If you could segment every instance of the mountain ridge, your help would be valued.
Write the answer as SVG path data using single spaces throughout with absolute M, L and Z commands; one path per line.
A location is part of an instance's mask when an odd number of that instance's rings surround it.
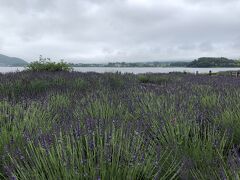
M 13 66 L 24 66 L 28 64 L 29 63 L 24 60 L 20 58 L 15 57 L 11 57 L 1 54 L 0 55 L 0 67 Z

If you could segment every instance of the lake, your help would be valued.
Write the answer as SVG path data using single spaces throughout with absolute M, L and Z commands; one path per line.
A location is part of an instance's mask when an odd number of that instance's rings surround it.
M 142 68 L 136 67 L 123 68 L 101 67 L 75 67 L 74 70 L 80 72 L 96 72 L 100 73 L 109 72 L 114 72 L 131 73 L 137 74 L 142 73 L 150 73 L 148 72 L 155 73 L 160 73 L 179 72 L 183 72 L 196 73 L 197 70 L 200 73 L 207 73 L 211 70 L 214 74 L 214 72 L 229 71 L 233 71 L 240 70 L 240 68 L 196 68 L 176 67 L 146 67 Z M 0 67 L 0 72 L 3 73 L 13 72 L 20 71 L 24 70 L 24 67 Z

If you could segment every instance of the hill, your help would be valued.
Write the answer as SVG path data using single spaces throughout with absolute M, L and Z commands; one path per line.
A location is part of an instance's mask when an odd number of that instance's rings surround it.
M 240 61 L 229 59 L 222 57 L 203 57 L 193 61 L 186 66 L 188 67 L 240 67 Z
M 0 65 L 1 67 L 8 66 L 24 66 L 28 64 L 25 60 L 18 58 L 14 57 L 10 57 L 0 54 Z

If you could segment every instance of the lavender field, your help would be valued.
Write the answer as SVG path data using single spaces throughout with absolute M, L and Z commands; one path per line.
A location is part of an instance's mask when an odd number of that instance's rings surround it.
M 240 78 L 220 76 L 194 75 L 181 73 L 163 74 L 141 74 L 137 75 L 131 74 L 109 73 L 51 72 L 18 72 L 12 73 L 0 74 L 0 179 L 48 179 L 52 180 L 63 179 L 147 179 L 240 179 Z

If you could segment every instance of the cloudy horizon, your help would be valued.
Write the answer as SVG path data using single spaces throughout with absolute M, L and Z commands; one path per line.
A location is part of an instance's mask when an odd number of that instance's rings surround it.
M 0 0 L 0 54 L 18 57 L 30 61 L 38 59 L 40 54 L 53 59 L 65 59 L 72 62 L 93 63 L 124 61 L 128 62 L 145 61 L 186 60 L 192 60 L 203 56 L 236 58 L 240 58 L 240 0 L 168 0 L 164 1 L 152 0 L 80 0 L 82 1 L 71 0 Z

